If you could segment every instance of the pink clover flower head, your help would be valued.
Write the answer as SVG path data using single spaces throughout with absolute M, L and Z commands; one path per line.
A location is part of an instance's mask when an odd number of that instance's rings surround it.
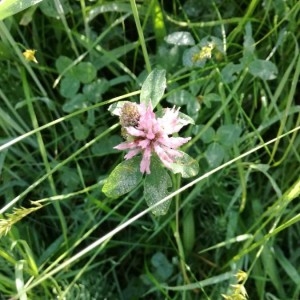
M 159 118 L 156 117 L 151 105 L 147 106 L 140 104 L 130 103 L 123 106 L 120 116 L 120 122 L 122 126 L 122 134 L 127 140 L 113 148 L 128 151 L 124 158 L 129 159 L 139 154 L 143 155 L 140 165 L 140 172 L 150 174 L 150 163 L 152 154 L 155 153 L 166 167 L 169 168 L 176 158 L 181 157 L 182 153 L 177 150 L 180 146 L 188 142 L 191 138 L 173 137 L 172 134 L 178 132 L 181 128 L 189 123 L 189 122 L 179 117 L 179 109 L 171 108 L 165 109 L 163 116 Z M 124 120 L 131 119 L 128 115 L 135 116 L 134 122 L 124 122 Z

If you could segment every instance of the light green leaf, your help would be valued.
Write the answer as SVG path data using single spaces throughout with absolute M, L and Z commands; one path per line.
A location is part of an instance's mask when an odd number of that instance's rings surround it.
M 43 0 L 25 0 L 21 1 L 11 0 L 3 0 L 1 1 L 0 2 L 0 20 L 2 20 L 7 17 L 11 16 L 25 9 L 38 3 L 42 1 Z
M 183 89 L 181 89 L 181 90 L 173 92 L 167 97 L 167 100 L 168 102 L 176 105 L 179 106 L 187 105 L 189 101 L 193 98 L 195 98 L 192 94 L 187 91 Z
M 108 109 L 112 115 L 120 116 L 121 114 L 122 107 L 123 107 L 125 103 L 131 103 L 128 101 L 120 101 L 116 102 L 110 105 Z
M 177 31 L 166 36 L 164 39 L 167 43 L 175 45 L 183 45 L 185 46 L 190 45 L 194 45 L 195 43 L 195 41 L 191 34 L 189 32 L 181 31 Z
M 243 47 L 243 57 L 242 62 L 246 67 L 254 58 L 255 60 L 255 53 L 254 55 L 255 47 L 255 42 L 252 36 L 252 27 L 250 22 L 248 22 L 245 27 L 245 33 Z
M 148 76 L 144 82 L 141 89 L 140 99 L 140 103 L 142 103 L 146 105 L 152 104 L 152 108 L 154 109 L 161 99 L 164 93 L 166 86 L 166 71 L 164 70 L 154 69 Z
M 264 60 L 256 59 L 249 64 L 249 74 L 250 72 L 253 76 L 258 77 L 264 80 L 271 80 L 276 78 L 277 76 L 278 70 L 275 64 L 270 61 Z
M 172 182 L 170 176 L 166 170 L 154 156 L 151 160 L 151 169 L 150 167 L 151 173 L 146 176 L 144 183 L 144 195 L 146 202 L 149 207 L 155 204 L 164 198 L 169 195 L 168 189 L 172 186 Z M 171 199 L 156 207 L 152 209 L 152 213 L 157 216 L 164 215 L 166 214 L 169 208 L 171 201 Z
M 192 177 L 198 174 L 199 170 L 199 166 L 197 161 L 184 152 L 180 151 L 179 152 L 183 155 L 180 157 L 176 158 L 174 163 L 172 163 L 170 168 L 173 173 L 181 173 L 182 178 L 187 178 Z
M 111 173 L 107 179 L 101 191 L 108 197 L 117 198 L 129 192 L 135 188 L 139 183 L 142 179 L 142 174 L 140 171 L 140 163 L 141 157 L 136 157 L 124 161 L 118 165 L 116 167 Z
M 195 123 L 193 119 L 189 116 L 179 111 L 178 116 L 180 117 L 178 118 L 187 122 L 187 124 L 192 124 L 194 125 Z

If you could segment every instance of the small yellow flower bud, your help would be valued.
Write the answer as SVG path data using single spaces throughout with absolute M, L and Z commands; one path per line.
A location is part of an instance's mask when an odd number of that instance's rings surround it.
M 28 49 L 27 50 L 23 52 L 23 55 L 27 61 L 32 61 L 36 63 L 38 63 L 38 62 L 35 57 L 35 54 L 36 50 Z

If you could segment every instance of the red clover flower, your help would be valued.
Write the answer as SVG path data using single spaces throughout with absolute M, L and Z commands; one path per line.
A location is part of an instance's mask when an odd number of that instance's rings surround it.
M 132 103 L 129 102 L 124 104 L 120 112 L 120 123 L 122 127 L 122 134 L 126 141 L 113 148 L 120 150 L 129 150 L 125 157 L 126 160 L 130 159 L 139 154 L 142 154 L 142 159 L 140 165 L 140 172 L 150 174 L 150 162 L 152 154 L 155 153 L 166 167 L 169 168 L 176 158 L 180 157 L 184 154 L 177 150 L 180 146 L 188 142 L 191 138 L 174 137 L 171 135 L 178 132 L 181 128 L 190 123 L 179 116 L 179 108 L 175 110 L 175 107 L 165 109 L 163 116 L 157 118 L 150 103 L 149 105 Z

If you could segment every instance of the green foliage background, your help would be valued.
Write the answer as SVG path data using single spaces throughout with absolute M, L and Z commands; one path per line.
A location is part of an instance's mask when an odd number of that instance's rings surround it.
M 300 200 L 300 151 L 299 52 L 300 2 L 295 0 L 207 1 L 191 0 L 181 1 L 135 0 L 113 1 L 57 0 L 27 1 L 23 8 L 10 6 L 11 1 L 3 0 L 0 6 L 0 123 L 0 299 L 221 299 L 223 294 L 233 298 L 231 284 L 237 283 L 234 275 L 242 268 L 249 277 L 243 282 L 250 299 L 300 299 Z M 180 106 L 182 112 L 194 119 L 196 125 L 187 126 L 180 135 L 193 137 L 184 150 L 199 162 L 201 172 L 193 178 L 182 179 L 178 176 L 172 176 L 173 193 L 169 211 L 165 216 L 154 217 L 142 195 L 142 183 L 128 194 L 116 199 L 106 197 L 101 191 L 106 178 L 123 159 L 123 154 L 112 148 L 122 141 L 117 119 L 108 112 L 109 105 L 120 100 L 137 101 L 143 81 L 153 68 L 166 69 L 167 92 L 158 106 L 165 107 Z M 35 48 L 37 63 L 26 61 L 21 52 Z

